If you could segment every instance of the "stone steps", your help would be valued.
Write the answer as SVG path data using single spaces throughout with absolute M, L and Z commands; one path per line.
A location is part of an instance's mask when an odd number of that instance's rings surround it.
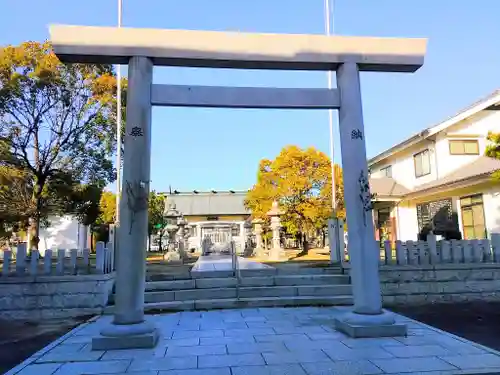
M 277 275 L 271 277 L 267 276 L 253 277 L 248 277 L 240 279 L 240 286 L 294 286 L 317 285 L 340 285 L 349 283 L 349 275 Z M 225 278 L 209 278 L 148 282 L 146 284 L 146 292 L 155 291 L 168 291 L 188 289 L 204 289 L 215 288 L 236 287 L 237 283 L 237 279 L 233 277 Z
M 352 304 L 352 288 L 350 284 L 350 277 L 341 273 L 339 268 L 332 267 L 318 268 L 303 268 L 292 265 L 283 269 L 258 269 L 242 271 L 242 277 L 238 280 L 232 272 L 222 271 L 216 271 L 192 273 L 182 278 L 146 282 L 145 301 L 145 311 L 180 311 L 187 310 L 248 307 L 288 306 L 309 305 L 344 305 Z M 114 295 L 111 294 L 107 312 L 113 311 Z
M 345 305 L 351 305 L 353 301 L 352 295 L 338 295 L 336 296 L 303 296 L 281 297 L 236 298 L 214 299 L 183 301 L 158 302 L 152 303 L 145 303 L 144 310 L 151 313 L 156 312 L 202 310 L 256 307 L 278 307 L 301 306 L 322 306 Z M 105 310 L 104 314 L 112 314 L 114 310 L 114 306 L 108 306 Z
M 154 302 L 182 301 L 189 300 L 219 299 L 230 298 L 235 298 L 239 295 L 240 298 L 277 297 L 310 296 L 325 296 L 348 295 L 352 293 L 351 285 L 331 285 L 317 286 L 290 286 L 258 287 L 222 288 L 200 289 L 191 289 L 172 291 L 145 292 L 145 303 Z
M 247 278 L 251 277 L 270 276 L 274 276 L 281 275 L 286 276 L 297 275 L 344 275 L 340 267 L 333 266 L 325 267 L 303 267 L 293 264 L 289 264 L 278 269 L 274 268 L 264 269 L 243 269 L 240 271 L 241 277 Z M 223 271 L 188 272 L 190 271 L 172 274 L 157 274 L 153 272 L 148 272 L 145 279 L 149 282 L 168 281 L 209 278 L 229 278 L 234 277 L 234 272 L 225 270 Z

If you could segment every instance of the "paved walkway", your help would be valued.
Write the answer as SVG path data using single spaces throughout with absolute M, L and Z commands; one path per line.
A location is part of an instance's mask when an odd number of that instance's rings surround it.
M 202 272 L 225 271 L 233 271 L 232 256 L 230 255 L 207 255 L 205 256 L 200 256 L 190 272 Z M 273 267 L 242 257 L 238 257 L 238 265 L 241 270 L 256 269 L 260 269 L 273 268 Z
M 305 307 L 301 308 L 267 308 L 178 313 L 147 316 L 157 324 L 162 338 L 155 349 L 111 351 L 90 351 L 90 340 L 112 317 L 100 317 L 93 322 L 82 325 L 36 354 L 7 374 L 32 375 L 129 374 L 144 375 L 303 375 L 425 373 L 429 375 L 442 374 L 467 374 L 500 371 L 500 354 L 479 345 L 398 315 L 397 320 L 407 322 L 410 335 L 406 338 L 350 339 L 332 328 L 332 319 L 346 312 L 347 308 L 332 308 Z

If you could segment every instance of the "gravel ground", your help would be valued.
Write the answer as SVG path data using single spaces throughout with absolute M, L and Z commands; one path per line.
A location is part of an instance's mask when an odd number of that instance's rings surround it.
M 451 333 L 500 351 L 500 303 L 484 302 L 466 303 L 431 304 L 420 306 L 392 306 L 388 308 L 396 312 Z
M 89 318 L 85 318 L 58 320 L 49 320 L 42 323 L 27 323 L 14 321 L 0 320 L 0 373 L 4 373 L 31 356 L 33 354 Z

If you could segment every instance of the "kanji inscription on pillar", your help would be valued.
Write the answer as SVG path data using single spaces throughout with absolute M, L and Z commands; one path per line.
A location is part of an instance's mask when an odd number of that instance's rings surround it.
M 358 129 L 353 129 L 351 133 L 351 139 L 355 140 L 356 139 L 363 139 L 363 133 Z
M 365 227 L 367 224 L 367 213 L 373 209 L 372 202 L 373 196 L 370 192 L 369 180 L 366 174 L 361 170 L 360 176 L 358 180 L 360 190 L 359 195 L 361 201 L 363 217 Z
M 136 137 L 140 137 L 144 136 L 143 129 L 140 127 L 135 126 L 135 127 L 132 128 L 130 132 L 130 136 Z

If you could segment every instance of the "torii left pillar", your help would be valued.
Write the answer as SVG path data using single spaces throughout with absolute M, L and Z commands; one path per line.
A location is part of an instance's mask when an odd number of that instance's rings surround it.
M 122 195 L 120 201 L 121 220 L 118 232 L 119 254 L 117 266 L 114 321 L 102 329 L 100 336 L 92 338 L 92 350 L 104 350 L 154 347 L 158 340 L 158 333 L 153 324 L 144 320 L 144 302 L 147 240 L 151 142 L 151 93 L 153 69 L 153 62 L 148 57 L 132 57 L 129 62 L 128 75 L 127 115 L 125 137 L 125 148 L 123 170 Z

